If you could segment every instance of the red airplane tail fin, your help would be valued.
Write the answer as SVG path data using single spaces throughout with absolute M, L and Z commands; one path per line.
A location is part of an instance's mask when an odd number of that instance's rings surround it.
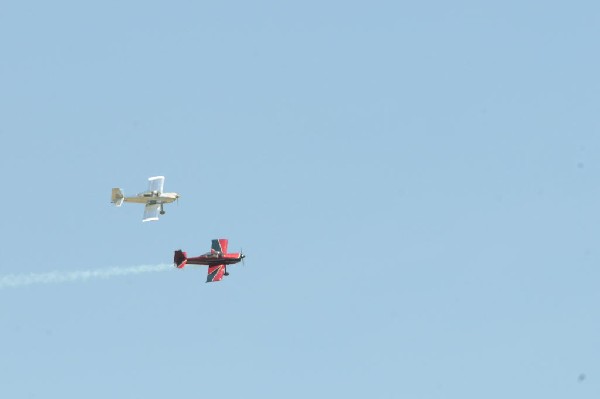
M 175 251 L 174 256 L 174 262 L 176 267 L 178 268 L 182 268 L 186 265 L 187 261 L 187 253 L 179 249 Z

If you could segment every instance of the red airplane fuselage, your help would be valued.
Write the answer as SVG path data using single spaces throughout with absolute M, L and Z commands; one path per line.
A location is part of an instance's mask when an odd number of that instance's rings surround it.
M 187 258 L 185 251 L 183 254 L 186 259 L 185 264 L 208 265 L 208 266 L 219 265 L 227 265 L 239 263 L 243 259 L 244 255 L 240 253 L 232 253 L 224 254 L 214 251 L 212 251 L 196 257 Z M 177 267 L 182 268 L 183 266 L 182 264 Z

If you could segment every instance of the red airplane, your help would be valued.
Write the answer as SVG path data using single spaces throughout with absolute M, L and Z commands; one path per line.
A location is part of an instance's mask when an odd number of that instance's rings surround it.
M 229 274 L 226 269 L 227 265 L 238 263 L 246 257 L 242 252 L 238 253 L 227 253 L 228 241 L 227 239 L 213 239 L 212 242 L 211 251 L 197 257 L 188 258 L 187 253 L 177 249 L 174 254 L 174 263 L 177 268 L 183 268 L 186 264 L 209 265 L 208 272 L 207 282 L 212 282 L 221 281 L 224 276 L 228 276 Z

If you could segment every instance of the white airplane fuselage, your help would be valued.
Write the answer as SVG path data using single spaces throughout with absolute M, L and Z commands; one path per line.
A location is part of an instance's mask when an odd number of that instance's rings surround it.
M 141 203 L 145 204 L 148 203 L 156 204 L 157 203 L 171 203 L 175 201 L 180 195 L 176 193 L 163 193 L 159 194 L 155 192 L 144 192 L 132 197 L 124 197 L 124 202 Z

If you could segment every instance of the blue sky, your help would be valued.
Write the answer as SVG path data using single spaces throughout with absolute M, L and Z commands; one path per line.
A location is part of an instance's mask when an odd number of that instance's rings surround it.
M 204 397 L 493 398 L 521 397 L 596 398 L 600 392 L 599 250 L 599 59 L 600 7 L 594 2 L 424 2 L 220 2 L 32 2 L 5 4 L 0 11 L 0 158 L 4 187 L 4 210 L 0 227 L 0 274 L 63 272 L 169 263 L 176 248 L 194 255 L 207 251 L 213 238 L 228 237 L 230 250 L 244 249 L 247 265 L 234 266 L 222 283 L 205 284 L 206 270 L 190 268 L 83 282 L 33 285 L 0 290 L 0 392 L 8 398 Z M 157 223 L 141 223 L 141 206 L 110 207 L 110 188 L 119 186 L 130 195 L 144 190 L 153 175 L 166 175 L 165 189 L 183 195 Z

